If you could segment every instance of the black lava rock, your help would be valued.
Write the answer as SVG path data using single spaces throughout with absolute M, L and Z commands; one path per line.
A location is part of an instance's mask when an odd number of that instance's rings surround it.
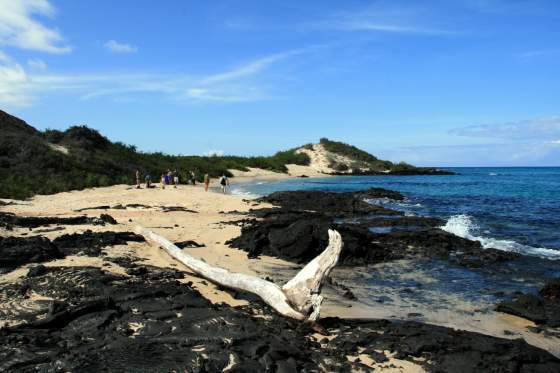
M 560 283 L 560 279 L 555 279 L 550 281 L 539 291 L 539 295 L 526 294 L 520 293 L 514 294 L 513 299 L 500 302 L 496 308 L 497 311 L 519 316 L 532 321 L 540 325 L 546 325 L 550 327 L 560 327 L 560 299 L 559 295 Z
M 16 267 L 28 263 L 34 263 L 47 261 L 64 257 L 64 255 L 51 241 L 46 238 L 38 236 L 32 237 L 0 237 L 0 268 L 5 267 Z
M 393 351 L 397 358 L 416 362 L 429 372 L 553 372 L 560 371 L 560 360 L 548 353 L 519 340 L 503 339 L 416 322 L 392 322 L 385 320 L 343 320 L 335 318 L 322 319 L 315 328 L 280 317 L 263 304 L 255 300 L 243 308 L 212 304 L 189 285 L 166 278 L 127 277 L 107 273 L 95 267 L 51 267 L 46 274 L 25 279 L 25 289 L 55 300 L 35 309 L 35 314 L 27 316 L 25 323 L 0 329 L 0 372 L 61 371 L 99 372 L 104 371 L 132 372 L 145 371 L 196 371 L 217 372 L 229 367 L 238 372 L 253 371 L 271 372 L 326 371 L 349 372 L 368 368 L 359 362 L 346 359 L 361 352 L 376 362 L 386 362 L 387 357 L 377 351 Z M 20 283 L 0 284 L 0 293 L 10 293 L 14 301 L 24 299 Z M 317 329 L 335 338 L 323 338 L 319 344 L 311 338 Z M 267 316 L 256 318 L 255 314 Z
M 103 232 L 94 232 L 88 230 L 83 233 L 66 234 L 58 237 L 53 240 L 53 244 L 59 248 L 65 255 L 73 255 L 80 254 L 90 256 L 99 256 L 103 247 L 118 245 L 125 245 L 129 242 L 142 242 L 146 240 L 143 237 L 134 233 L 128 232 L 113 232 L 109 231 Z
M 294 191 L 276 192 L 261 198 L 257 201 L 270 203 L 284 208 L 298 211 L 312 211 L 319 212 L 330 215 L 342 216 L 372 214 L 402 215 L 402 213 L 365 202 L 364 199 L 384 198 L 401 199 L 405 198 L 400 193 L 382 189 L 373 189 L 363 192 L 354 192 L 344 193 L 312 191 Z

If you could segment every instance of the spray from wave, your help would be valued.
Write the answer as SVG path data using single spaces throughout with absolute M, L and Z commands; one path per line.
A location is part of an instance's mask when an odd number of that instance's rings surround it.
M 529 255 L 549 259 L 556 260 L 560 259 L 560 251 L 551 249 L 534 247 L 521 244 L 511 240 L 502 240 L 489 237 L 479 236 L 475 233 L 479 228 L 473 221 L 470 216 L 462 214 L 463 215 L 454 215 L 449 218 L 445 225 L 441 226 L 440 228 L 448 232 L 456 235 L 460 237 L 480 242 L 484 248 L 492 248 L 504 251 L 510 251 L 525 255 Z
M 240 188 L 235 188 L 235 187 L 230 190 L 231 195 L 238 196 L 250 199 L 258 198 L 260 196 L 259 195 L 252 193 L 244 189 Z

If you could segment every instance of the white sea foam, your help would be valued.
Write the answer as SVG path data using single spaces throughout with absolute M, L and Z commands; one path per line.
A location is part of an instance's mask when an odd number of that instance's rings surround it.
M 409 208 L 419 208 L 423 206 L 421 203 L 413 203 L 406 199 L 403 201 L 397 201 L 387 198 L 375 198 L 371 199 L 364 199 L 364 201 L 370 204 L 377 205 L 393 207 L 401 210 Z
M 504 251 L 511 251 L 526 255 L 536 256 L 544 258 L 556 260 L 560 259 L 560 251 L 551 249 L 535 247 L 521 244 L 511 240 L 504 240 L 481 236 L 477 236 L 474 232 L 476 232 L 478 228 L 470 216 L 462 214 L 451 216 L 446 223 L 446 224 L 439 228 L 456 235 L 460 237 L 472 240 L 479 241 L 484 248 L 492 248 Z
M 240 196 L 246 198 L 252 199 L 260 197 L 259 196 L 259 195 L 252 193 L 241 188 L 231 188 L 230 191 L 231 195 Z

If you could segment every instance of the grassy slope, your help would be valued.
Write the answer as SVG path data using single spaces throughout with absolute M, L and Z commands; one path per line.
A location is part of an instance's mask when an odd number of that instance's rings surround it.
M 349 168 L 356 171 L 352 173 L 357 174 L 361 173 L 360 169 L 369 169 L 373 173 L 389 170 L 391 174 L 409 175 L 426 174 L 445 174 L 445 172 L 436 170 L 431 168 L 422 168 L 413 166 L 404 162 L 394 163 L 385 160 L 381 160 L 370 154 L 354 146 L 344 143 L 330 140 L 326 138 L 321 138 L 320 143 L 326 151 L 344 156 L 354 160 L 354 164 Z M 334 164 L 330 166 L 341 172 L 348 170 L 346 165 Z
M 214 156 L 210 157 L 190 156 L 173 156 L 160 153 L 146 153 L 138 152 L 135 147 L 119 143 L 113 143 L 96 131 L 86 127 L 72 127 L 63 132 L 51 130 L 40 132 L 18 119 L 0 111 L 0 189 L 0 198 L 25 198 L 37 194 L 49 194 L 71 190 L 133 182 L 134 171 L 138 168 L 142 174 L 150 173 L 153 181 L 157 181 L 162 172 L 168 169 L 177 169 L 184 177 L 186 171 L 193 170 L 199 180 L 208 172 L 212 178 L 225 173 L 229 175 L 228 169 L 246 170 L 250 166 L 280 172 L 287 172 L 286 165 L 292 163 L 303 165 L 309 164 L 309 156 L 291 151 L 279 152 L 272 156 L 262 157 Z M 48 143 L 62 145 L 70 151 L 68 155 L 52 149 Z

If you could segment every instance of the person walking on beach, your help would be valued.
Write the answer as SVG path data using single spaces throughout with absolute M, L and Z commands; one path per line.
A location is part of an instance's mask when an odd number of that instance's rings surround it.
M 167 185 L 171 185 L 172 181 L 173 181 L 172 174 L 171 170 L 169 169 L 167 170 L 166 179 L 166 183 Z
M 140 189 L 141 188 L 140 183 L 140 172 L 137 168 L 135 173 L 136 179 L 136 189 Z
M 174 170 L 173 173 L 173 178 L 174 188 L 177 188 L 177 186 L 179 183 L 179 176 L 177 170 Z
M 229 180 L 225 174 L 224 173 L 220 179 L 220 183 L 222 191 L 225 194 L 227 192 L 227 188 L 229 185 Z
M 166 179 L 167 177 L 165 173 L 162 173 L 161 177 L 161 181 L 162 189 L 165 189 L 166 181 L 167 181 Z
M 207 192 L 209 188 L 210 178 L 208 173 L 207 172 L 204 176 L 204 187 L 206 192 Z
M 192 185 L 196 185 L 196 177 L 194 171 L 191 170 L 190 172 L 191 176 L 191 179 Z
M 151 176 L 148 172 L 145 176 L 145 180 L 146 186 L 147 189 L 151 188 Z

